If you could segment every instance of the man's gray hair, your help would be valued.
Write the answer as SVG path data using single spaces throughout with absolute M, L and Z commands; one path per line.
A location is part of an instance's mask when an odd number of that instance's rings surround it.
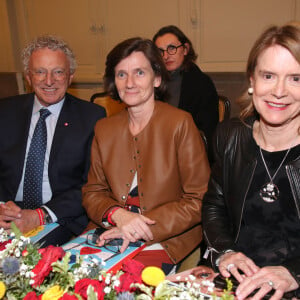
M 44 35 L 38 37 L 33 40 L 26 46 L 22 52 L 22 59 L 25 73 L 29 71 L 29 61 L 32 54 L 35 50 L 47 48 L 54 51 L 59 50 L 63 51 L 67 57 L 69 61 L 70 67 L 70 73 L 72 74 L 75 72 L 77 65 L 75 57 L 72 50 L 71 49 L 64 40 L 56 36 L 52 35 Z

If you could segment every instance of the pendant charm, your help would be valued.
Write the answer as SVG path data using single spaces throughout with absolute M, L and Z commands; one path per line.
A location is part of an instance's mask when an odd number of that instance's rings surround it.
M 270 182 L 262 186 L 262 187 L 260 190 L 260 196 L 264 202 L 271 203 L 277 200 L 279 196 L 279 190 L 277 186 L 274 183 Z

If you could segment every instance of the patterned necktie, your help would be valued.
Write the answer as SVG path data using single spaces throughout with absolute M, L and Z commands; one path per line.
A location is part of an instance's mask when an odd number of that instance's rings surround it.
M 39 207 L 43 204 L 42 197 L 42 189 L 43 175 L 45 155 L 47 143 L 47 131 L 45 119 L 52 113 L 46 109 L 40 109 L 40 117 L 36 125 L 31 142 L 28 154 L 27 159 L 24 178 L 23 199 L 25 209 L 34 209 Z

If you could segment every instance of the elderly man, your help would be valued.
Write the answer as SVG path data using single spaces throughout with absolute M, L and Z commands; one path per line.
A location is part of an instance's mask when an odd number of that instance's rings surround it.
M 26 79 L 34 92 L 30 94 L 16 96 L 0 100 L 0 227 L 10 230 L 12 220 L 24 234 L 40 225 L 56 222 L 60 225 L 43 239 L 44 245 L 53 244 L 63 244 L 73 236 L 81 233 L 87 224 L 87 218 L 81 204 L 81 187 L 86 182 L 89 165 L 90 148 L 93 135 L 93 129 L 96 121 L 105 116 L 105 111 L 101 107 L 74 97 L 66 92 L 73 78 L 76 66 L 74 55 L 68 45 L 62 40 L 53 36 L 41 36 L 32 41 L 23 51 L 23 62 Z

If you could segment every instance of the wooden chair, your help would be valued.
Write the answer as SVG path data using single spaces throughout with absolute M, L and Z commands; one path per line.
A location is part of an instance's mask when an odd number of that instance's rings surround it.
M 222 95 L 219 95 L 219 122 L 224 121 L 222 120 L 229 119 L 230 117 L 231 105 L 230 100 L 226 97 Z
M 120 101 L 112 99 L 111 97 L 104 92 L 102 93 L 97 93 L 92 95 L 90 99 L 90 102 L 92 102 L 101 106 L 106 110 L 106 113 L 107 117 L 108 117 L 117 113 L 124 109 L 126 106 L 126 104 Z

